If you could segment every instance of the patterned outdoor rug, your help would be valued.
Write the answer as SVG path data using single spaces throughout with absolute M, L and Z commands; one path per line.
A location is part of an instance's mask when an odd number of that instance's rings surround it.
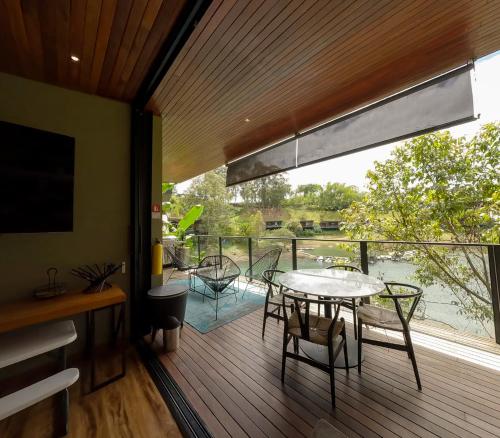
M 253 287 L 248 289 L 242 299 L 245 288 L 245 284 L 241 282 L 239 291 L 237 294 L 237 302 L 235 302 L 235 296 L 231 294 L 223 297 L 219 299 L 218 316 L 217 321 L 215 318 L 215 301 L 207 298 L 203 301 L 203 296 L 195 291 L 189 291 L 185 317 L 184 321 L 200 332 L 207 333 L 215 329 L 250 313 L 262 307 L 265 302 L 265 295 L 261 292 L 259 294 L 257 289 Z M 172 280 L 168 283 L 183 284 L 188 285 L 188 280 Z M 202 287 L 200 280 L 197 280 L 196 287 L 202 291 Z

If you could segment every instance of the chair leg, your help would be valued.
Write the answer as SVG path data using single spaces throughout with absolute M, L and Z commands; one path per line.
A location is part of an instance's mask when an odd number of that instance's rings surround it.
M 266 297 L 266 299 L 264 309 L 263 321 L 262 334 L 262 339 L 264 339 L 265 333 L 266 324 L 268 312 L 268 301 Z
M 410 333 L 409 331 L 404 333 L 404 336 L 407 341 L 407 345 L 410 355 L 410 357 L 414 371 L 415 376 L 417 384 L 419 391 L 421 391 L 422 387 L 417 366 L 415 353 L 413 347 Z
M 281 306 L 278 306 L 278 315 L 280 318 L 281 314 Z M 277 323 L 279 326 L 280 320 L 280 319 L 277 319 Z
M 57 403 L 59 404 L 60 411 L 60 415 L 55 418 L 55 425 L 54 436 L 61 437 L 68 435 L 69 415 L 69 392 L 67 388 L 56 394 Z
M 358 322 L 358 327 L 357 325 L 358 331 L 357 337 L 358 345 L 358 373 L 361 374 L 361 370 L 362 344 L 362 320 L 358 318 L 357 324 Z
M 357 338 L 357 316 L 356 301 L 354 298 L 352 301 L 353 325 L 354 327 L 354 334 L 356 340 Z
M 215 297 L 216 303 L 216 318 L 215 318 L 217 321 L 218 317 L 218 292 L 215 292 L 216 298 Z
M 248 288 L 250 280 L 247 280 L 246 285 L 241 298 L 243 300 L 244 297 Z
M 328 347 L 329 363 L 330 384 L 331 388 L 331 394 L 332 408 L 335 409 L 336 405 L 335 389 L 334 362 L 333 350 L 333 346 L 329 343 Z
M 410 351 L 408 344 L 408 339 L 404 331 L 403 333 L 403 338 L 407 349 L 406 350 L 408 358 L 411 360 L 411 356 Z
M 151 341 L 152 345 L 154 343 L 157 333 L 158 329 L 157 328 L 153 328 L 152 332 Z
M 349 373 L 349 361 L 348 356 L 347 341 L 345 323 L 342 331 L 343 343 L 343 348 L 345 367 L 346 373 Z
M 282 359 L 281 381 L 283 384 L 284 380 L 285 374 L 286 361 L 287 347 L 289 340 L 289 339 L 285 330 L 284 332 L 283 339 Z

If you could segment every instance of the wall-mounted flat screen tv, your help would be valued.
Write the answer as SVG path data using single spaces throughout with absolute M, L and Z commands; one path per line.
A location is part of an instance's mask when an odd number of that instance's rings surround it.
M 71 137 L 0 121 L 0 233 L 68 232 L 73 230 L 73 204 L 75 140 Z

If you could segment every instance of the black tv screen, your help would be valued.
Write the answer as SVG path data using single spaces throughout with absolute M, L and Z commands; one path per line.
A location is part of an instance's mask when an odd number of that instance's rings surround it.
M 64 232 L 73 230 L 73 201 L 75 138 L 4 122 L 0 122 L 0 233 Z

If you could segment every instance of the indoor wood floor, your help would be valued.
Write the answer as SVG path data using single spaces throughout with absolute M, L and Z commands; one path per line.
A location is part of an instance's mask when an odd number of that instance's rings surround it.
M 127 376 L 93 393 L 85 395 L 81 394 L 81 381 L 73 386 L 70 392 L 70 430 L 67 438 L 139 438 L 182 437 L 174 420 L 146 370 L 141 363 L 136 352 L 132 350 L 129 356 Z M 52 437 L 52 425 L 54 412 L 53 405 L 53 399 L 47 399 L 15 415 L 0 422 L 0 438 L 39 438 Z
M 450 356 L 418 345 L 416 351 L 423 387 L 422 393 L 417 390 L 410 362 L 405 353 L 374 346 L 365 346 L 365 359 L 361 377 L 354 368 L 347 377 L 343 369 L 336 372 L 337 392 L 337 408 L 333 411 L 330 404 L 329 378 L 326 373 L 290 359 L 287 363 L 285 386 L 280 381 L 282 325 L 270 320 L 265 340 L 261 340 L 262 309 L 203 335 L 186 324 L 183 330 L 180 348 L 176 353 L 162 354 L 159 344 L 155 346 L 162 362 L 180 386 L 209 429 L 215 437 L 264 437 L 296 437 L 309 436 L 318 419 L 324 418 L 350 436 L 373 437 L 496 437 L 500 437 L 500 372 L 468 361 L 463 358 Z

